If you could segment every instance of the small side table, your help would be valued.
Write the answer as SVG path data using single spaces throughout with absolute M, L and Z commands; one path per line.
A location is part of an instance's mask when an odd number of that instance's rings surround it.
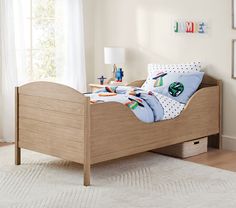
M 107 86 L 107 85 L 93 84 L 89 84 L 91 91 L 91 92 L 95 92 L 98 91 L 98 90 L 103 88 Z
M 116 83 L 118 82 L 114 83 L 101 85 L 99 84 L 89 84 L 91 91 L 92 92 L 96 92 L 96 91 L 101 89 L 107 86 L 126 86 L 126 84 L 122 82 L 120 83 Z

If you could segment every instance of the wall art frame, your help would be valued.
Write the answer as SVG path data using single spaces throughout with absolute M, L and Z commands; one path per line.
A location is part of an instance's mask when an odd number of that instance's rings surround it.
M 236 0 L 232 0 L 232 29 L 236 30 Z
M 236 39 L 233 39 L 232 42 L 232 78 L 235 79 L 236 79 Z

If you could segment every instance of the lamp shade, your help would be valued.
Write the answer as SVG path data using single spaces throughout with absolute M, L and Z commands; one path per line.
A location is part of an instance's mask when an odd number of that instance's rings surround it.
M 124 64 L 125 62 L 125 48 L 106 47 L 104 49 L 104 60 L 105 64 Z

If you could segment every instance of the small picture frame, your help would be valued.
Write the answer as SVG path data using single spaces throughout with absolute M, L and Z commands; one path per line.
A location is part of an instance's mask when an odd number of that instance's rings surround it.
M 236 79 L 236 39 L 232 40 L 232 78 L 235 79 Z
M 232 29 L 236 29 L 236 0 L 232 0 Z

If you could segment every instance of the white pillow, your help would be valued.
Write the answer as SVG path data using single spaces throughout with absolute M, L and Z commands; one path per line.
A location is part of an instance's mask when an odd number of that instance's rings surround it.
M 164 72 L 181 73 L 190 73 L 198 71 L 198 72 L 201 71 L 201 63 L 199 62 L 191 62 L 193 63 L 179 64 L 149 64 L 148 67 L 148 74 L 155 72 L 159 73 L 157 72 L 161 71 Z
M 148 67 L 148 76 L 145 82 L 142 86 L 141 88 L 146 91 L 149 91 L 153 89 L 153 82 L 154 84 L 153 78 L 158 74 L 162 72 L 167 73 L 179 73 L 177 74 L 187 73 L 200 72 L 201 70 L 201 63 L 199 62 L 191 62 L 193 63 L 181 64 L 149 64 Z

